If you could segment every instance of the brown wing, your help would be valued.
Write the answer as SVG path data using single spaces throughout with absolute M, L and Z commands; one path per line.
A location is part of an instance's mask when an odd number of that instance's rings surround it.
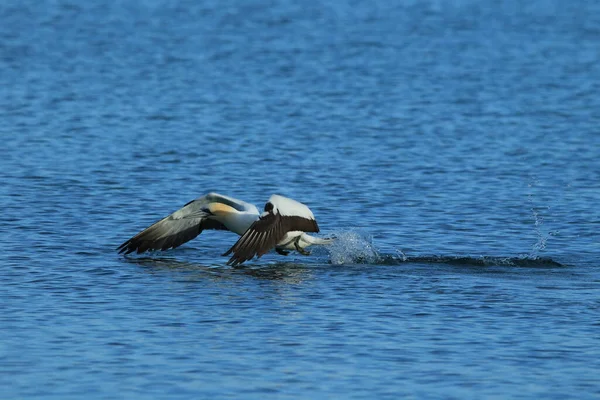
M 251 259 L 255 256 L 260 257 L 274 248 L 285 237 L 286 233 L 292 231 L 315 232 L 319 232 L 318 226 L 315 220 L 294 216 L 282 216 L 278 214 L 269 213 L 253 223 L 234 245 L 223 255 L 225 256 L 234 253 L 226 264 L 236 266 L 246 261 Z
M 223 255 L 225 256 L 234 253 L 226 264 L 236 266 L 256 256 L 260 257 L 275 247 L 278 242 L 285 236 L 286 232 L 281 223 L 282 218 L 279 214 L 269 213 L 253 223 L 233 246 Z
M 177 219 L 171 215 L 155 223 L 120 245 L 117 249 L 120 253 L 128 254 L 135 251 L 139 254 L 148 250 L 166 250 L 171 248 L 175 248 L 195 238 L 205 229 L 228 230 L 223 224 L 215 220 L 200 217 L 190 218 L 181 218 Z

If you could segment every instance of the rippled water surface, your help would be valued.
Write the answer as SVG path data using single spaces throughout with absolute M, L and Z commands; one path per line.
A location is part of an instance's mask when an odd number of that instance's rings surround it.
M 0 197 L 2 246 L 0 261 L 0 385 L 3 398 L 265 398 L 594 398 L 600 396 L 600 213 L 600 5 L 594 1 L 416 1 L 396 2 L 188 1 L 7 1 L 0 3 Z M 237 238 L 229 232 L 208 232 L 174 251 L 124 257 L 114 248 L 146 226 L 210 190 L 262 205 L 275 192 L 309 204 L 324 234 L 339 238 L 332 247 L 315 249 L 311 256 L 269 254 L 238 269 L 227 268 L 222 254 Z

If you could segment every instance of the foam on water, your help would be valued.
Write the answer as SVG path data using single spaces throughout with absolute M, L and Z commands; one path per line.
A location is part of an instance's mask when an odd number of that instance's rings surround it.
M 442 256 L 438 255 L 409 257 L 399 258 L 393 255 L 383 255 L 379 258 L 381 264 L 419 263 L 436 264 L 460 265 L 478 267 L 503 266 L 510 267 L 543 268 L 564 267 L 564 265 L 550 258 L 544 257 L 511 257 L 481 256 L 477 257 L 471 256 Z
M 326 247 L 330 255 L 330 262 L 335 265 L 354 264 L 393 265 L 408 263 L 419 263 L 438 264 L 461 265 L 479 267 L 499 266 L 514 267 L 528 267 L 535 268 L 562 267 L 562 264 L 548 257 L 540 257 L 536 255 L 518 256 L 481 256 L 457 255 L 424 255 L 408 256 L 398 249 L 397 254 L 384 254 L 379 252 L 373 243 L 371 236 L 363 232 L 351 230 L 336 233 L 334 242 Z

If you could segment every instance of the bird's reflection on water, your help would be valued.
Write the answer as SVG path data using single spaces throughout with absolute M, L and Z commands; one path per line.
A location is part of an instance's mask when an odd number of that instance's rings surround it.
M 262 264 L 254 265 L 250 264 L 235 268 L 220 264 L 213 264 L 196 262 L 182 261 L 171 258 L 141 257 L 126 257 L 123 261 L 138 265 L 153 273 L 162 272 L 160 271 L 182 272 L 186 274 L 186 279 L 222 279 L 227 280 L 242 276 L 249 276 L 264 280 L 280 281 L 289 284 L 299 284 L 313 277 L 312 269 L 315 267 L 304 264 L 291 262 L 278 262 L 270 264 Z

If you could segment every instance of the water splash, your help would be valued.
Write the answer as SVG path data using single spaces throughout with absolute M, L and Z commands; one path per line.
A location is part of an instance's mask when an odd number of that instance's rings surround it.
M 408 260 L 408 256 L 401 250 L 400 249 L 396 249 L 396 258 L 401 261 L 404 262 L 405 262 Z
M 546 247 L 546 243 L 549 236 L 546 232 L 542 231 L 542 227 L 544 219 L 543 218 L 536 209 L 532 207 L 531 210 L 534 220 L 535 231 L 537 239 L 536 243 L 532 247 L 532 249 L 529 255 L 531 257 L 538 257 L 538 254 L 543 251 Z
M 354 230 L 337 232 L 333 235 L 337 238 L 331 245 L 325 246 L 330 255 L 330 263 L 335 265 L 352 264 L 395 265 L 421 263 L 481 267 L 492 267 L 496 266 L 503 267 L 548 268 L 565 267 L 562 264 L 550 258 L 528 255 L 499 257 L 495 256 L 444 255 L 406 255 L 403 251 L 398 249 L 395 254 L 387 253 L 380 253 L 373 244 L 372 237 L 366 233 Z
M 530 190 L 527 196 L 534 222 L 534 229 L 537 239 L 526 258 L 533 259 L 538 258 L 540 253 L 546 249 L 548 239 L 553 236 L 557 235 L 559 231 L 549 231 L 544 225 L 544 217 L 542 214 L 543 211 L 549 212 L 550 208 L 549 206 L 543 207 L 536 207 L 534 203 L 533 189 L 537 183 L 537 179 L 528 185 Z
M 331 264 L 339 265 L 344 264 L 365 263 L 376 264 L 381 260 L 378 252 L 373 245 L 371 236 L 357 231 L 344 231 L 335 233 L 336 240 L 330 245 L 326 247 L 329 252 Z

